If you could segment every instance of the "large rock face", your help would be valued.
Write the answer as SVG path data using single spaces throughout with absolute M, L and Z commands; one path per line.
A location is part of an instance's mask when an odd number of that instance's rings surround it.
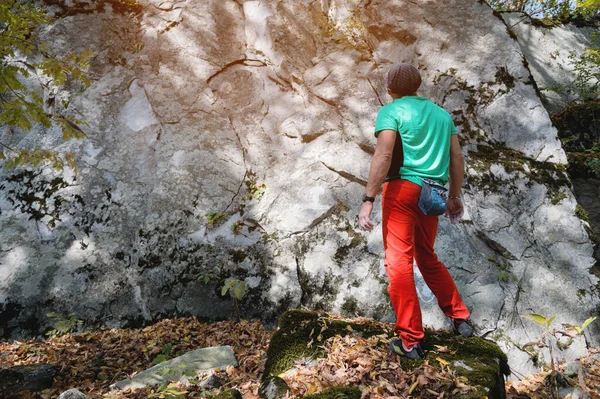
M 582 72 L 577 70 L 577 62 L 588 47 L 592 46 L 595 42 L 594 36 L 598 30 L 592 26 L 577 26 L 572 23 L 556 26 L 540 26 L 540 21 L 534 20 L 521 13 L 502 13 L 501 15 L 509 28 L 515 35 L 538 87 L 545 101 L 546 108 L 552 113 L 560 111 L 575 100 L 583 100 L 587 97 L 596 97 L 599 95 L 588 89 L 596 80 L 591 76 L 586 77 Z
M 4 170 L 0 194 L 2 233 L 0 237 L 0 329 L 5 338 L 38 333 L 52 326 L 47 311 L 75 315 L 89 324 L 124 326 L 148 322 L 177 313 L 209 318 L 230 317 L 233 308 L 229 298 L 220 296 L 224 280 L 233 276 L 248 285 L 239 309 L 244 317 L 260 317 L 270 322 L 285 309 L 301 306 L 386 319 L 393 317 L 387 296 L 380 227 L 371 235 L 358 231 L 356 219 L 375 143 L 372 133 L 378 108 L 387 101 L 384 76 L 390 65 L 401 60 L 416 64 L 424 75 L 421 93 L 451 112 L 459 130 L 468 165 L 464 190 L 466 219 L 455 227 L 441 217 L 436 249 L 454 276 L 481 334 L 498 339 L 515 369 L 524 373 L 533 367 L 530 356 L 518 348 L 542 333 L 520 314 L 557 314 L 556 322 L 582 323 L 598 306 L 597 278 L 590 274 L 593 248 L 582 221 L 575 216 L 575 200 L 564 172 L 566 158 L 535 88 L 518 43 L 509 36 L 505 25 L 485 3 L 462 0 L 444 2 L 378 1 L 201 1 L 167 2 L 145 1 L 141 13 L 122 15 L 107 5 L 93 13 L 68 13 L 44 32 L 56 53 L 92 48 L 91 87 L 77 97 L 78 87 L 46 94 L 61 100 L 54 103 L 88 122 L 86 140 L 62 143 L 56 130 L 21 133 L 3 129 L 2 142 L 25 146 L 36 144 L 77 153 L 80 171 L 58 177 L 51 171 Z M 418 280 L 426 324 L 438 328 L 449 326 L 427 288 Z M 575 357 L 585 343 L 598 344 L 590 332 L 564 353 Z

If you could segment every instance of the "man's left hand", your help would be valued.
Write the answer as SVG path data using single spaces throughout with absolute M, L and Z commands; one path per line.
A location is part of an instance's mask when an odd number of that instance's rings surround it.
M 371 213 L 373 209 L 373 202 L 365 201 L 362 205 L 359 214 L 359 225 L 361 229 L 365 231 L 369 231 L 369 232 L 373 230 L 374 226 L 370 218 Z

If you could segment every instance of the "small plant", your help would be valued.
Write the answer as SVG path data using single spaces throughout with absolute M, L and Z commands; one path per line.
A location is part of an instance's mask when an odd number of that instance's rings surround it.
M 153 359 L 152 364 L 152 365 L 156 365 L 166 360 L 170 357 L 173 345 L 170 343 L 168 343 L 162 346 L 162 353 L 158 355 Z
M 187 391 L 179 389 L 175 383 L 167 383 L 160 386 L 155 390 L 151 390 L 153 391 L 146 397 L 149 399 L 174 399 L 185 398 Z
M 245 181 L 246 189 L 247 191 L 243 198 L 246 201 L 253 199 L 259 200 L 263 196 L 266 189 L 266 185 L 264 183 L 260 184 L 258 182 L 258 178 L 255 172 L 249 170 L 246 175 L 247 177 Z
M 277 232 L 274 232 L 270 234 L 266 233 L 263 233 L 262 238 L 263 243 L 267 243 L 270 241 L 274 241 L 274 242 L 278 241 L 278 236 Z
M 208 284 L 212 278 L 213 279 L 215 276 L 211 273 L 199 273 L 195 275 L 196 280 L 201 282 L 204 284 Z
M 66 316 L 55 312 L 50 312 L 45 315 L 50 318 L 54 321 L 55 328 L 47 332 L 46 335 L 50 337 L 56 337 L 64 335 L 71 332 L 75 331 L 77 326 L 83 324 L 83 321 L 76 317 L 75 313 L 72 313 Z
M 592 173 L 597 177 L 600 178 L 600 159 L 598 158 L 592 158 L 587 162 L 587 166 Z
M 246 290 L 246 286 L 245 282 L 235 278 L 228 278 L 225 282 L 224 286 L 223 286 L 221 291 L 221 295 L 224 296 L 229 292 L 232 297 L 238 300 L 242 300 L 245 294 Z
M 573 51 L 569 56 L 569 60 L 573 67 L 576 77 L 574 84 L 576 93 L 582 101 L 595 99 L 598 95 L 600 88 L 600 47 L 592 46 L 593 47 L 586 48 L 582 55 L 577 56 Z
M 243 228 L 244 224 L 242 220 L 239 220 L 235 222 L 229 227 L 234 235 L 238 235 L 241 231 Z
M 210 226 L 214 226 L 218 224 L 224 217 L 223 213 L 215 211 L 213 211 L 206 213 L 206 215 L 207 221 Z
M 565 323 L 562 324 L 563 330 L 551 329 L 551 326 L 557 315 L 547 318 L 539 314 L 531 314 L 520 316 L 532 321 L 546 329 L 538 341 L 529 342 L 523 346 L 524 351 L 529 347 L 548 348 L 550 356 L 551 367 L 551 371 L 548 376 L 553 394 L 555 398 L 559 397 L 557 383 L 559 372 L 557 367 L 553 349 L 555 345 L 557 349 L 562 350 L 567 349 L 572 343 L 574 338 L 581 336 L 586 328 L 598 318 L 594 316 L 587 319 L 581 326 Z M 567 337 L 566 342 L 560 342 L 563 337 Z M 529 353 L 533 357 L 538 355 Z
M 245 295 L 246 291 L 246 283 L 236 278 L 231 277 L 226 279 L 221 291 L 221 295 L 225 296 L 228 292 L 231 298 L 235 317 L 239 321 L 239 309 L 238 302 L 242 300 Z
M 197 373 L 192 369 L 187 368 L 187 365 L 183 364 L 174 368 L 168 367 L 163 367 L 156 373 L 160 376 L 172 376 L 174 378 L 178 376 L 197 377 Z
M 488 258 L 489 262 L 497 266 L 500 269 L 497 273 L 497 277 L 500 282 L 507 282 L 511 278 L 516 282 L 518 282 L 518 278 L 511 270 L 513 265 L 505 259 L 501 262 L 497 260 L 492 258 Z

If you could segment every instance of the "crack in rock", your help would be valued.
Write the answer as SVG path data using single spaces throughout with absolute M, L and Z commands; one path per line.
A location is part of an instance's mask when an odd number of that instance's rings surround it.
M 331 171 L 336 173 L 342 177 L 348 180 L 359 184 L 366 187 L 367 183 L 367 181 L 359 178 L 347 172 L 337 170 L 334 168 L 321 161 L 321 164 Z
M 243 59 L 239 59 L 231 62 L 225 65 L 219 70 L 209 77 L 206 82 L 208 86 L 212 80 L 221 74 L 227 71 L 228 69 L 237 65 L 243 65 L 253 67 L 266 67 L 267 65 L 266 63 L 260 60 L 244 58 Z
M 480 231 L 476 231 L 476 236 L 480 239 L 491 249 L 495 252 L 508 259 L 513 260 L 517 260 L 519 259 L 500 243 L 487 236 L 484 232 Z
M 228 119 L 232 129 L 237 139 L 239 144 L 242 151 L 242 156 L 245 172 L 237 189 L 232 198 L 230 202 L 224 210 L 223 214 L 234 204 L 235 198 L 239 195 L 249 173 L 246 161 L 246 150 L 242 143 L 241 139 L 239 135 L 231 118 L 229 117 Z
M 376 89 L 368 77 L 365 77 L 366 80 L 369 84 L 372 89 L 376 95 L 379 103 L 382 106 L 384 106 L 384 104 L 381 99 Z

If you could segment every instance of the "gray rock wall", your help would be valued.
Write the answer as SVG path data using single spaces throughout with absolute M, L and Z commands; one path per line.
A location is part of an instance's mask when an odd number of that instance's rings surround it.
M 457 227 L 441 217 L 436 249 L 455 278 L 481 334 L 496 339 L 509 354 L 511 366 L 523 374 L 534 368 L 529 355 L 518 347 L 539 337 L 541 331 L 519 315 L 532 313 L 557 314 L 557 322 L 581 323 L 597 310 L 597 280 L 588 270 L 593 265 L 592 246 L 582 222 L 575 215 L 575 201 L 564 171 L 566 159 L 518 45 L 485 3 L 463 0 L 417 3 L 409 1 L 187 1 L 179 2 L 143 1 L 144 11 L 136 15 L 117 14 L 108 6 L 92 14 L 75 14 L 58 20 L 44 33 L 57 52 L 92 48 L 95 54 L 90 71 L 93 85 L 79 96 L 77 86 L 55 93 L 70 113 L 87 121 L 86 140 L 63 143 L 57 130 L 22 133 L 3 130 L 2 141 L 19 147 L 36 144 L 77 153 L 80 171 L 59 176 L 51 170 L 3 170 L 0 194 L 0 328 L 4 338 L 38 333 L 52 326 L 46 312 L 74 313 L 88 325 L 133 326 L 180 313 L 207 318 L 230 318 L 233 304 L 220 291 L 228 276 L 244 280 L 248 290 L 240 305 L 242 315 L 272 321 L 285 309 L 301 306 L 391 320 L 393 316 L 387 297 L 380 224 L 373 234 L 359 232 L 356 219 L 375 143 L 372 132 L 377 111 L 387 101 L 384 76 L 390 65 L 403 60 L 418 65 L 424 78 L 421 93 L 450 111 L 457 124 L 468 165 L 464 190 L 466 217 Z M 438 328 L 449 326 L 422 280 L 418 280 L 426 324 Z M 575 357 L 586 344 L 597 344 L 593 327 L 563 355 Z M 379 202 L 374 217 L 380 223 Z
M 587 48 L 597 41 L 594 36 L 599 30 L 593 26 L 579 27 L 572 23 L 551 27 L 541 26 L 529 17 L 521 13 L 502 13 L 501 15 L 508 27 L 514 34 L 528 62 L 529 67 L 544 99 L 548 111 L 552 113 L 558 112 L 574 101 L 583 99 L 587 96 L 593 97 L 592 91 L 581 89 L 587 85 L 578 87 L 578 73 L 576 69 L 576 63 Z M 591 85 L 597 82 L 592 78 L 587 82 Z

